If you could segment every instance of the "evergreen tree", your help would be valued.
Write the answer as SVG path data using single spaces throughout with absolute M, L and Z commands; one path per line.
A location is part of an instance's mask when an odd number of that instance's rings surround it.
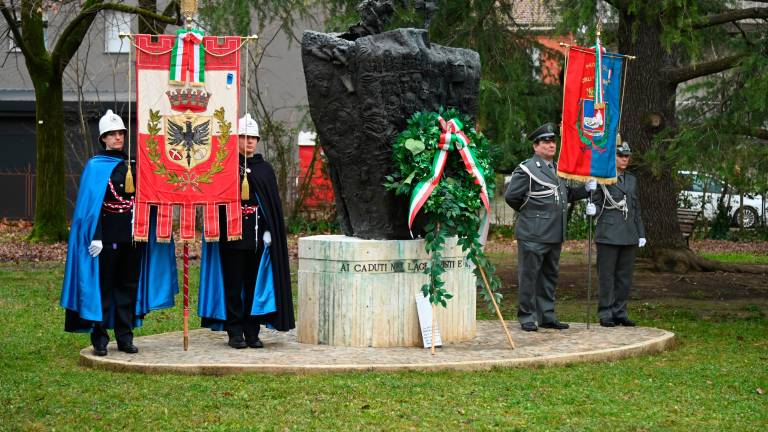
M 744 7 L 745 2 L 718 0 L 699 1 L 691 0 L 607 0 L 607 16 L 619 18 L 617 24 L 608 35 L 609 41 L 613 39 L 619 52 L 638 57 L 629 66 L 625 90 L 621 134 L 632 146 L 639 178 L 640 199 L 651 253 L 658 268 L 712 268 L 711 263 L 698 257 L 687 248 L 676 219 L 677 193 L 675 174 L 682 161 L 715 161 L 723 173 L 729 171 L 739 177 L 745 176 L 750 164 L 754 168 L 766 162 L 758 156 L 763 149 L 745 156 L 743 146 L 765 145 L 768 133 L 765 127 L 768 122 L 768 76 L 765 72 L 768 64 L 768 7 Z M 595 0 L 557 1 L 564 29 L 587 25 L 594 30 L 598 13 Z M 688 108 L 680 110 L 678 102 L 683 84 L 698 83 Z M 611 30 L 611 19 L 604 24 Z

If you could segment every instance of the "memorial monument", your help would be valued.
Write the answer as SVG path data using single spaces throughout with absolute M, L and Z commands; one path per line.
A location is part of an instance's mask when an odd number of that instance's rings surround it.
M 302 55 L 311 115 L 317 130 L 319 142 L 328 158 L 330 176 L 334 187 L 338 218 L 345 236 L 316 236 L 299 239 L 299 313 L 298 336 L 300 342 L 354 346 L 400 346 L 421 345 L 415 299 L 429 277 L 421 272 L 429 259 L 421 239 L 412 240 L 408 227 L 408 200 L 384 188 L 385 177 L 393 172 L 392 144 L 411 115 L 419 111 L 437 111 L 440 107 L 455 108 L 475 119 L 480 78 L 480 59 L 476 52 L 466 49 L 446 47 L 430 43 L 426 30 L 410 28 L 381 32 L 393 11 L 392 1 L 369 0 L 360 3 L 361 21 L 345 33 L 331 34 L 305 31 L 302 42 Z M 454 238 L 443 249 L 444 281 L 454 297 L 445 308 L 437 308 L 437 318 L 444 343 L 470 339 L 475 336 L 476 279 Z M 415 236 L 422 234 L 425 221 L 417 218 L 412 229 Z

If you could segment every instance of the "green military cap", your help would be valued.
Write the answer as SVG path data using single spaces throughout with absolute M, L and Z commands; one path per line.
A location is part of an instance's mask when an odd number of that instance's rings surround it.
M 624 142 L 623 142 L 617 147 L 616 152 L 619 155 L 630 156 L 632 153 L 629 145 L 626 141 Z
M 549 122 L 542 125 L 531 133 L 528 137 L 531 141 L 536 142 L 543 139 L 548 138 L 553 138 L 558 134 L 557 127 L 554 123 Z

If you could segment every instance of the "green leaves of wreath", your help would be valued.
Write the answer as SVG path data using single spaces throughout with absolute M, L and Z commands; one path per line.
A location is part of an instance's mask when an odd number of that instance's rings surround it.
M 149 120 L 147 125 L 149 137 L 147 141 L 148 156 L 154 166 L 153 173 L 162 176 L 166 177 L 166 182 L 176 186 L 176 190 L 183 190 L 187 187 L 191 187 L 195 191 L 200 192 L 198 184 L 202 183 L 209 184 L 212 182 L 212 177 L 223 170 L 223 163 L 229 153 L 224 144 L 229 140 L 231 128 L 231 122 L 226 121 L 225 116 L 225 109 L 222 107 L 214 112 L 214 118 L 218 121 L 219 129 L 219 134 L 218 138 L 220 145 L 214 161 L 206 172 L 198 176 L 188 173 L 180 175 L 174 171 L 170 171 L 161 160 L 161 154 L 158 147 L 157 135 L 161 132 L 160 124 L 162 119 L 159 111 L 149 110 Z
M 484 216 L 483 204 L 480 197 L 480 187 L 464 166 L 461 156 L 455 151 L 449 153 L 445 169 L 439 182 L 420 210 L 427 218 L 425 241 L 425 251 L 432 254 L 424 273 L 430 276 L 429 283 L 422 286 L 422 291 L 432 304 L 439 304 L 445 307 L 452 295 L 446 288 L 441 276 L 445 271 L 442 265 L 442 254 L 446 237 L 458 236 L 458 243 L 467 254 L 467 259 L 475 264 L 475 275 L 480 278 L 479 266 L 485 268 L 490 278 L 490 285 L 498 302 L 502 295 L 497 292 L 501 282 L 494 274 L 494 267 L 484 255 L 478 232 Z M 464 125 L 474 124 L 471 119 L 457 110 L 440 108 L 439 112 L 417 112 L 408 120 L 407 128 L 398 135 L 393 146 L 394 173 L 386 177 L 385 187 L 400 195 L 410 196 L 418 182 L 432 177 L 434 158 L 439 151 L 438 146 L 441 130 L 438 117 L 448 120 L 457 118 Z M 491 163 L 489 142 L 483 134 L 468 126 L 464 126 L 464 131 L 470 142 L 469 146 L 473 151 L 477 165 L 481 167 L 487 179 L 494 179 L 494 173 Z M 489 195 L 493 197 L 494 181 L 488 181 L 487 186 Z M 491 298 L 485 290 L 480 290 L 484 299 L 491 306 Z

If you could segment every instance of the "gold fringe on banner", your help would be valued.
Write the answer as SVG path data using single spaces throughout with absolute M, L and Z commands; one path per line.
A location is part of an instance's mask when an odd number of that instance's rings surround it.
M 250 196 L 249 185 L 249 184 L 247 180 L 247 176 L 244 176 L 243 179 L 241 187 L 241 199 L 244 200 L 248 200 Z
M 125 179 L 125 187 L 124 189 L 126 193 L 133 193 L 135 192 L 135 188 L 134 181 L 130 164 L 128 164 L 128 168 Z
M 604 184 L 608 185 L 617 183 L 617 177 L 609 178 L 603 178 L 587 176 L 577 175 L 573 174 L 565 173 L 558 171 L 558 176 L 568 179 L 582 182 L 586 183 L 590 179 L 594 179 L 600 184 Z

